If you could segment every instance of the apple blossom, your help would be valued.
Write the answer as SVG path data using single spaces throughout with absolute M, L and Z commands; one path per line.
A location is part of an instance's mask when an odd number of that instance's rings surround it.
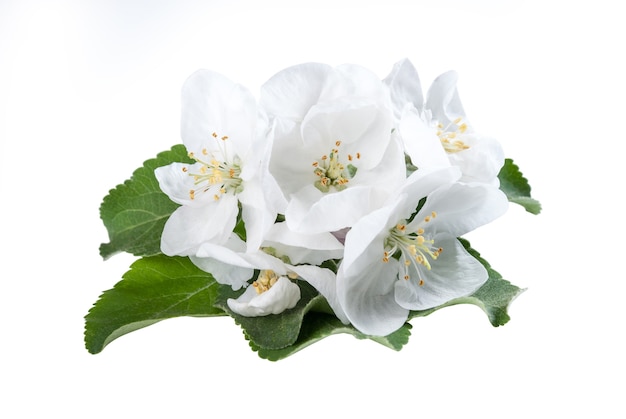
M 387 89 L 374 74 L 359 66 L 346 65 L 333 68 L 322 64 L 310 63 L 288 68 L 275 75 L 263 86 L 260 103 L 273 127 L 273 143 L 269 168 L 284 196 L 286 222 L 292 230 L 305 233 L 336 231 L 348 227 L 384 202 L 388 192 L 405 178 L 403 150 L 391 137 L 392 117 Z
M 174 163 L 155 169 L 155 174 L 164 193 L 181 206 L 175 210 L 166 223 L 162 236 L 161 249 L 166 255 L 193 255 L 203 242 L 224 243 L 233 232 L 241 204 L 241 215 L 245 223 L 248 240 L 252 248 L 259 245 L 265 232 L 275 220 L 276 214 L 267 195 L 273 181 L 266 169 L 267 165 L 265 157 L 269 150 L 266 142 L 258 139 L 268 134 L 263 120 L 259 118 L 255 99 L 248 90 L 219 74 L 205 70 L 198 70 L 185 82 L 182 94 L 182 122 L 181 135 L 193 164 Z
M 410 61 L 405 59 L 398 62 L 384 81 L 389 86 L 399 135 L 402 139 L 406 152 L 417 167 L 437 167 L 442 165 L 443 160 L 446 156 L 452 164 L 461 168 L 462 172 L 461 182 L 481 182 L 498 186 L 498 174 L 504 163 L 504 154 L 500 145 L 496 140 L 476 133 L 468 122 L 456 87 L 457 75 L 454 71 L 447 72 L 436 78 L 429 89 L 424 103 L 419 77 Z
M 487 273 L 483 265 L 466 251 L 456 238 L 498 217 L 505 212 L 508 203 L 503 193 L 493 186 L 478 183 L 470 184 L 457 183 L 460 173 L 456 167 L 435 170 L 421 169 L 410 176 L 395 198 L 389 200 L 388 204 L 366 216 L 353 226 L 346 237 L 344 258 L 337 275 L 337 292 L 340 303 L 351 323 L 363 333 L 384 336 L 398 329 L 407 319 L 410 310 L 422 310 L 435 307 L 456 298 L 471 294 L 487 280 Z M 426 202 L 416 212 L 423 198 Z

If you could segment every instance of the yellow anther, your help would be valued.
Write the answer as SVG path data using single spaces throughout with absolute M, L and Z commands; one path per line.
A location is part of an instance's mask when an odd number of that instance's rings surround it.
M 411 263 L 410 260 L 406 259 L 404 263 L 406 266 L 410 266 Z
M 453 122 L 455 124 L 459 124 L 459 122 L 461 122 L 463 118 L 461 117 L 456 118 Z
M 341 144 L 341 141 L 339 140 L 338 139 L 335 143 L 335 144 L 338 148 Z
M 430 216 L 426 216 L 424 219 L 424 221 L 428 223 L 429 221 L 430 223 L 431 218 Z
M 405 231 L 406 227 L 406 225 L 401 224 L 397 224 L 396 227 L 399 231 Z
M 319 162 L 316 161 L 312 163 L 313 168 L 314 167 L 318 167 L 319 166 Z
M 404 279 L 408 281 L 410 279 L 409 275 L 405 275 L 404 278 Z
M 432 218 L 436 218 L 437 214 L 435 211 L 432 211 L 431 214 Z
M 459 132 L 461 133 L 465 133 L 468 127 L 467 128 L 467 124 L 464 123 L 459 126 Z
M 215 194 L 213 198 L 214 198 L 215 201 L 218 201 L 220 198 L 220 196 L 216 194 Z
M 425 231 L 423 228 L 419 228 L 417 231 L 418 236 L 419 235 L 423 235 Z
M 420 236 L 417 236 L 416 241 L 419 246 L 422 246 L 424 244 L 425 240 L 425 239 L 422 235 L 418 235 Z
M 202 154 L 204 155 L 208 155 L 208 152 L 206 148 L 203 148 L 202 150 Z
M 224 136 L 220 139 L 224 141 L 228 139 L 230 137 L 226 136 Z

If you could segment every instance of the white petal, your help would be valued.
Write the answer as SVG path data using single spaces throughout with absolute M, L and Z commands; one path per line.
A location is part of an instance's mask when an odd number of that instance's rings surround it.
M 229 139 L 228 146 L 233 148 L 232 153 L 241 156 L 245 155 L 254 137 L 255 128 L 257 123 L 257 110 L 255 98 L 246 88 L 233 82 L 221 74 L 206 70 L 198 70 L 189 77 L 183 85 L 181 106 L 182 110 L 181 127 L 181 133 L 184 143 L 188 150 L 198 153 L 204 148 L 211 150 L 220 148 L 219 140 L 212 137 L 213 132 L 220 138 L 226 135 Z
M 260 105 L 269 115 L 301 122 L 309 110 L 318 100 L 328 75 L 332 68 L 326 64 L 314 63 L 307 63 L 287 68 L 274 75 L 261 87 Z
M 266 236 L 264 246 L 270 246 L 277 250 L 278 254 L 287 256 L 292 264 L 297 264 L 306 263 L 315 265 L 319 265 L 325 260 L 342 258 L 343 254 L 343 245 L 330 233 L 307 234 L 292 232 L 284 222 L 274 224 Z
M 354 225 L 357 221 L 370 212 L 380 201 L 380 194 L 371 188 L 364 186 L 353 186 L 339 192 L 323 193 L 312 185 L 308 185 L 292 196 L 285 213 L 286 218 L 289 228 L 297 232 L 310 234 L 335 231 Z
M 222 243 L 226 241 L 232 232 L 235 226 L 238 209 L 236 197 L 230 194 L 225 194 L 212 205 L 197 207 L 181 206 L 174 211 L 165 224 L 161 239 L 161 251 L 168 256 L 179 255 L 184 256 L 193 254 L 200 244 L 205 242 Z
M 255 251 L 260 247 L 265 235 L 275 221 L 277 214 L 275 211 L 271 211 L 271 207 L 266 202 L 266 198 L 264 194 L 260 179 L 253 179 L 245 183 L 243 191 L 237 194 L 242 207 L 242 217 L 245 224 L 246 234 L 246 240 L 248 244 L 248 251 Z
M 419 279 L 413 276 L 408 280 L 398 280 L 395 284 L 395 298 L 399 305 L 409 310 L 423 310 L 435 307 L 454 299 L 472 294 L 488 280 L 488 273 L 482 264 L 468 253 L 454 236 L 444 233 L 434 236 L 435 245 L 443 247 L 443 251 L 437 260 L 431 262 L 431 270 L 422 269 L 421 275 L 424 282 L 422 286 L 419 285 Z
M 388 235 L 390 230 L 398 221 L 397 217 L 398 208 L 402 207 L 407 200 L 407 194 L 400 194 L 389 205 L 372 212 L 360 220 L 351 229 L 347 234 L 345 239 L 344 256 L 341 267 L 345 275 L 350 277 L 355 275 L 359 272 L 366 270 L 366 267 L 374 261 L 381 261 L 384 255 L 384 241 Z
M 420 116 L 418 110 L 410 106 L 405 108 L 400 122 L 398 131 L 403 141 L 406 153 L 410 156 L 412 163 L 420 169 L 436 167 L 445 167 L 451 165 L 448 157 L 434 128 L 430 127 Z
M 458 238 L 482 225 L 489 223 L 504 214 L 508 208 L 508 201 L 503 192 L 496 187 L 484 184 L 462 184 L 458 183 L 437 189 L 429 195 L 424 206 L 415 218 L 417 224 L 422 221 L 423 216 L 435 211 L 437 215 L 429 224 L 429 228 L 439 232 L 446 232 Z M 415 229 L 418 224 L 410 226 Z
M 319 102 L 329 101 L 333 101 L 343 97 L 359 97 L 372 99 L 381 106 L 391 109 L 390 98 L 386 87 L 375 73 L 365 67 L 353 64 L 344 64 L 337 67 L 329 74 L 323 91 L 320 96 Z
M 423 97 L 420 80 L 417 71 L 411 62 L 407 59 L 404 59 L 395 63 L 390 74 L 382 81 L 389 87 L 395 118 L 399 120 L 406 105 L 411 103 L 415 109 L 422 109 L 423 105 Z
M 337 278 L 337 292 L 339 301 L 351 323 L 359 330 L 367 335 L 385 336 L 399 329 L 407 320 L 409 311 L 396 303 L 393 288 L 393 283 L 397 282 L 398 262 L 393 259 L 387 264 L 378 259 L 372 262 L 367 268 L 347 276 L 340 266 Z
M 451 163 L 460 167 L 463 174 L 462 181 L 467 183 L 474 182 L 488 183 L 498 187 L 499 183 L 497 177 L 504 163 L 504 152 L 499 142 L 494 139 L 471 134 L 462 136 L 460 139 L 470 146 L 468 149 L 448 155 Z
M 446 125 L 453 121 L 459 117 L 465 117 L 465 112 L 460 100 L 456 85 L 458 78 L 457 72 L 449 71 L 437 77 L 433 82 L 428 92 L 425 107 L 431 111 L 434 119 Z
M 248 287 L 244 293 L 237 299 L 228 299 L 227 303 L 230 309 L 236 313 L 248 317 L 252 317 L 265 316 L 271 314 L 279 314 L 288 309 L 295 307 L 301 296 L 300 289 L 295 283 L 284 277 L 280 277 L 276 283 L 267 291 L 258 295 L 253 287 Z
M 355 155 L 360 152 L 361 158 L 354 163 L 357 167 L 366 169 L 376 166 L 380 161 L 388 145 L 392 128 L 391 115 L 388 108 L 383 108 L 373 100 L 354 97 L 350 97 L 329 102 L 325 102 L 312 107 L 302 124 L 302 139 L 305 147 L 315 147 L 317 154 L 310 155 L 310 163 L 337 148 L 336 142 L 341 140 L 341 145 L 338 149 L 343 160 L 347 163 L 347 155 Z
M 213 258 L 209 258 L 190 256 L 190 260 L 199 268 L 204 271 L 212 274 L 217 283 L 231 286 L 233 290 L 237 290 L 247 285 L 247 281 L 254 275 L 254 269 L 225 263 L 219 260 Z
M 172 163 L 168 165 L 156 168 L 154 172 L 160 188 L 171 200 L 181 205 L 187 205 L 196 207 L 205 205 L 213 200 L 213 193 L 209 194 L 198 194 L 191 200 L 189 191 L 197 189 L 193 176 L 190 176 L 189 173 L 199 173 L 199 164 L 192 165 L 180 163 Z

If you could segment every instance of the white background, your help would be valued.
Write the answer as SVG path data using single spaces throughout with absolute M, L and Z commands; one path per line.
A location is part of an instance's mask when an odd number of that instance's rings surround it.
M 622 15 L 607 1 L 523 1 L 321 1 L 308 2 L 178 1 L 0 1 L 0 159 L 1 315 L 0 380 L 3 386 L 0 416 L 8 418 L 59 417 L 269 417 L 412 417 L 433 418 L 624 417 L 624 294 L 626 290 L 624 268 L 623 164 L 626 66 L 621 62 L 626 36 Z M 453 68 L 460 73 L 459 90 L 470 121 L 478 131 L 498 138 L 526 175 L 545 210 L 537 218 L 514 206 L 503 218 L 469 235 L 473 245 L 507 280 L 528 289 L 510 308 L 512 319 L 505 327 L 493 328 L 478 307 L 459 305 L 413 321 L 412 339 L 401 352 L 347 336 L 333 336 L 275 364 L 256 357 L 230 318 L 168 320 L 120 338 L 98 355 L 89 355 L 83 345 L 83 317 L 101 292 L 114 286 L 134 258 L 121 254 L 104 263 L 98 255 L 98 246 L 109 239 L 97 213 L 102 197 L 147 159 L 179 142 L 180 88 L 187 76 L 200 67 L 218 71 L 256 91 L 267 78 L 286 66 L 308 61 L 362 64 L 383 77 L 403 56 L 413 60 L 425 87 L 440 73 Z

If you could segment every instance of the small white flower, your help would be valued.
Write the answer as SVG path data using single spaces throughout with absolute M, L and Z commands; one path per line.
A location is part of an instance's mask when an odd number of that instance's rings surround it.
M 212 274 L 218 283 L 229 285 L 235 290 L 248 286 L 248 281 L 253 277 L 256 270 L 271 272 L 278 276 L 286 276 L 290 278 L 299 278 L 307 282 L 323 295 L 339 319 L 347 324 L 348 320 L 338 302 L 336 292 L 336 274 L 329 269 L 319 267 L 325 260 L 338 259 L 343 256 L 343 245 L 330 233 L 306 234 L 292 232 L 284 222 L 273 225 L 261 247 L 255 251 L 247 251 L 245 242 L 233 233 L 224 245 L 209 243 L 202 244 L 194 256 L 189 256 L 193 263 L 201 269 Z M 280 294 L 273 294 L 272 301 L 280 299 Z M 253 294 L 246 290 L 244 299 Z
M 247 288 L 243 294 L 236 299 L 228 299 L 227 304 L 232 311 L 243 316 L 252 317 L 265 316 L 271 314 L 279 314 L 286 310 L 294 307 L 301 298 L 300 287 L 285 276 L 279 276 L 274 272 L 270 270 L 263 270 L 259 275 L 252 285 Z
M 266 192 L 272 183 L 267 167 L 268 143 L 257 138 L 268 134 L 257 114 L 257 104 L 250 92 L 221 75 L 201 69 L 193 74 L 184 84 L 182 96 L 182 137 L 190 157 L 196 162 L 192 164 L 175 163 L 155 169 L 155 174 L 162 190 L 175 202 L 181 205 L 167 221 L 162 235 L 161 250 L 168 255 L 193 255 L 203 242 L 224 243 L 235 228 L 240 203 L 248 240 L 252 248 L 258 247 L 265 232 L 275 220 L 276 213 L 266 198 Z
M 455 298 L 471 294 L 487 280 L 487 273 L 484 267 L 463 248 L 456 238 L 496 218 L 505 212 L 508 203 L 503 193 L 496 188 L 485 184 L 469 184 L 455 183 L 459 176 L 458 169 L 451 168 L 436 170 L 421 169 L 411 175 L 397 197 L 387 205 L 363 218 L 347 234 L 345 245 L 345 256 L 338 273 L 337 290 L 339 301 L 351 323 L 364 333 L 372 335 L 386 335 L 398 329 L 406 320 L 410 310 L 422 310 L 438 306 Z M 426 200 L 419 211 L 415 212 L 424 196 Z
M 478 182 L 491 184 L 495 186 L 499 184 L 497 176 L 504 163 L 504 154 L 500 145 L 496 140 L 477 134 L 467 120 L 456 86 L 457 74 L 452 71 L 443 74 L 436 78 L 428 91 L 425 103 L 422 94 L 418 74 L 410 61 L 405 59 L 395 64 L 391 72 L 384 81 L 389 86 L 399 135 L 402 139 L 407 154 L 418 168 L 441 167 L 445 157 L 453 164 L 462 170 L 462 182 Z

